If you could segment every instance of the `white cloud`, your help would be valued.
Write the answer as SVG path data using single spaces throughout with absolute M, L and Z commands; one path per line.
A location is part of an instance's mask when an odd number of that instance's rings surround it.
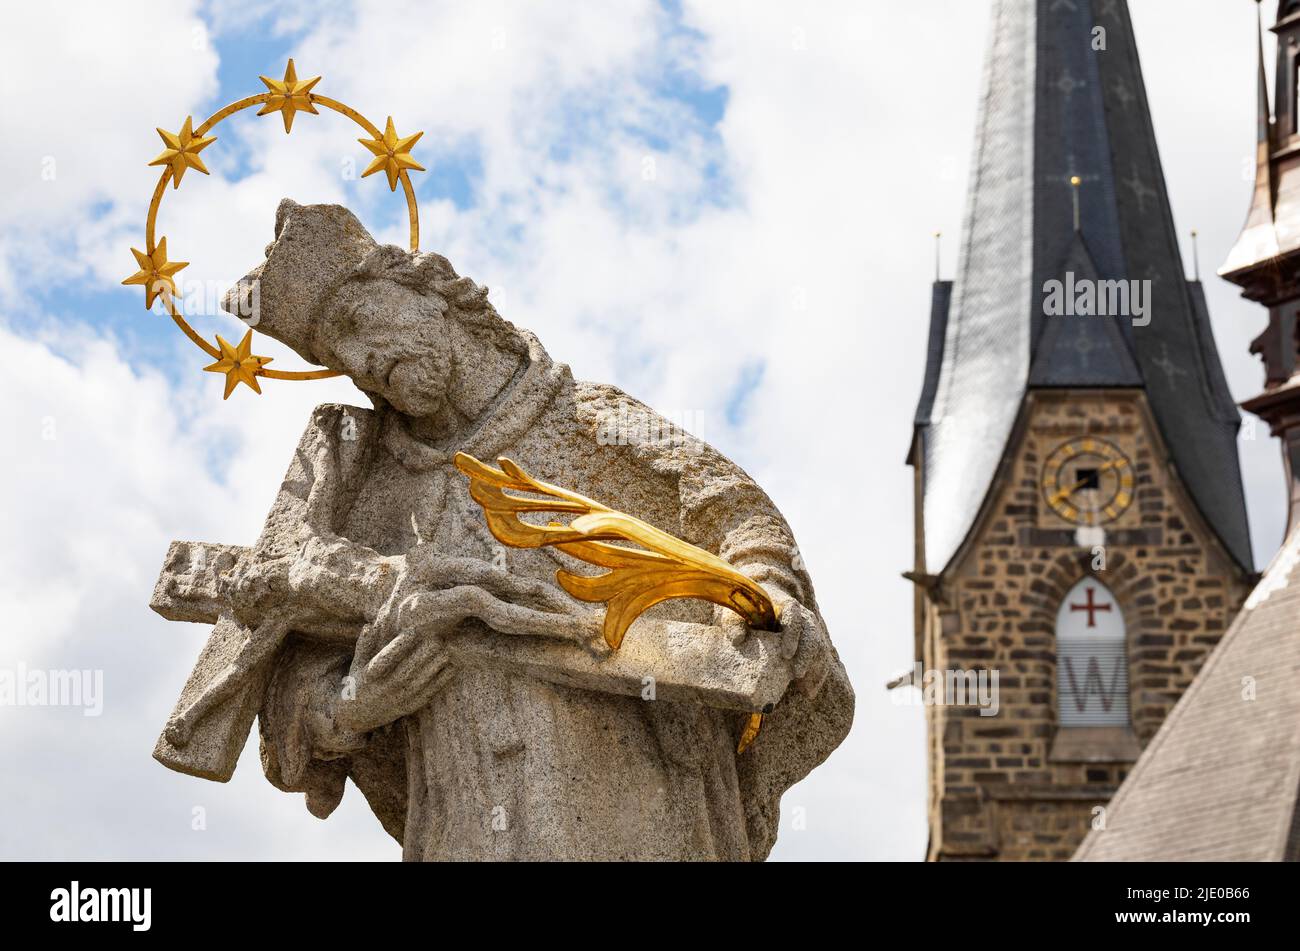
M 117 6 L 85 0 L 56 5 L 16 4 L 6 10 L 5 30 L 0 31 L 0 98 L 4 100 L 5 133 L 0 142 L 0 287 L 11 296 L 39 283 L 82 278 L 81 257 L 94 248 L 100 230 L 91 224 L 91 209 L 102 203 L 121 203 L 149 196 L 158 172 L 145 166 L 163 148 L 154 126 L 178 130 L 188 110 L 216 91 L 217 56 L 194 2 L 151 2 L 135 5 L 128 16 Z M 122 247 L 118 270 L 132 262 Z
M 786 800 L 807 810 L 808 830 L 783 832 L 777 857 L 920 858 L 925 842 L 924 738 L 919 710 L 893 706 L 882 683 L 911 660 L 911 589 L 897 574 L 911 563 L 911 472 L 902 464 L 923 362 L 934 229 L 945 231 L 945 273 L 955 263 L 986 18 L 985 4 L 685 4 L 686 32 L 673 29 L 658 4 L 644 1 L 571 10 L 563 4 L 366 5 L 309 19 L 292 5 L 277 28 L 311 27 L 293 49 L 301 75 L 325 74 L 320 89 L 406 129 L 427 130 L 416 152 L 430 165 L 481 155 L 472 207 L 425 203 L 422 246 L 446 253 L 461 271 L 492 287 L 505 316 L 531 329 L 581 377 L 615 382 L 669 414 L 705 419 L 704 435 L 752 471 L 791 520 L 859 697 L 855 730 L 843 748 Z M 155 619 L 143 609 L 168 539 L 251 542 L 313 403 L 359 399 L 347 384 L 269 385 L 262 399 L 242 392 L 223 403 L 200 354 L 177 341 L 183 383 L 130 369 L 109 339 L 31 341 L 26 320 L 22 335 L 0 330 L 0 342 L 27 370 L 0 379 L 0 410 L 23 463 L 0 471 L 0 485 L 22 503 L 0 560 L 20 633 L 5 649 L 107 668 L 122 707 L 110 706 L 100 731 L 61 718 L 24 718 L 19 736 L 0 721 L 0 739 L 33 780 L 0 792 L 0 809 L 30 815 L 41 837 L 0 844 L 0 852 L 63 854 L 339 856 L 392 854 L 354 789 L 324 828 L 245 763 L 229 788 L 170 775 L 147 756 L 202 635 Z M 157 6 L 173 44 L 134 34 L 94 8 L 28 8 L 4 37 L 6 100 L 19 103 L 0 148 L 0 274 L 54 266 L 14 244 L 47 250 L 72 235 L 68 268 L 116 284 L 153 184 L 154 124 L 176 123 L 215 92 L 216 53 L 186 47 L 198 21 L 194 5 Z M 356 135 L 339 116 L 299 116 L 290 138 L 275 119 L 237 118 L 205 156 L 213 173 L 167 195 L 161 222 L 174 256 L 195 262 L 182 276 L 221 282 L 239 275 L 261 256 L 278 199 L 346 201 L 385 240 L 402 241 L 404 210 L 377 178 L 349 184 L 338 173 Z M 1247 195 L 1203 184 L 1236 179 L 1235 152 L 1249 148 L 1250 48 L 1226 50 L 1199 30 L 1171 37 L 1153 2 L 1133 3 L 1176 212 L 1201 227 L 1206 266 L 1235 235 Z M 682 103 L 657 94 L 665 74 L 694 67 L 728 92 L 725 119 L 713 133 Z M 1225 329 L 1224 312 L 1254 329 L 1259 315 L 1211 284 L 1221 348 L 1239 397 L 1259 382 L 1239 331 Z M 120 829 L 105 829 L 93 798 L 47 758 L 52 749 L 71 762 L 91 752 L 97 776 L 133 797 Z M 1216 80 L 1183 68 L 1191 50 L 1243 68 L 1242 94 L 1206 97 L 1207 112 L 1183 115 L 1178 98 Z M 766 366 L 739 429 L 724 422 L 732 389 L 757 362 Z M 205 13 L 217 38 L 250 23 L 252 4 L 217 4 Z M 1267 493 L 1277 460 L 1263 439 L 1248 458 L 1247 483 Z M 98 81 L 72 86 L 64 77 L 91 38 Z M 61 155 L 55 187 L 39 183 L 39 155 Z M 191 805 L 210 806 L 209 833 L 189 833 Z M 735 200 L 717 200 L 704 170 L 719 168 Z M 1201 12 L 1227 35 L 1236 18 L 1201 1 Z M 1237 147 L 1203 129 L 1240 127 L 1246 139 Z M 60 437 L 46 445 L 37 427 L 52 414 Z M 229 180 L 245 156 L 252 175 Z M 232 325 L 195 318 L 202 331 Z

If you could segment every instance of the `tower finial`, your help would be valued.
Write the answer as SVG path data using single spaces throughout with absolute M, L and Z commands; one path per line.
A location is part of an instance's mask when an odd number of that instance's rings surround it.
M 1262 0 L 1255 0 L 1257 7 L 1258 74 L 1257 120 L 1258 124 L 1257 142 L 1269 144 L 1271 151 L 1271 110 L 1268 91 L 1263 38 Z
M 1197 229 L 1193 228 L 1191 232 L 1192 247 L 1194 271 L 1194 281 L 1200 282 L 1199 251 L 1198 238 L 1199 234 Z
M 1081 176 L 1076 175 L 1072 175 L 1069 181 L 1072 188 L 1073 210 L 1073 219 L 1074 229 L 1076 233 L 1081 231 L 1080 201 L 1079 192 L 1082 182 Z
M 935 245 L 935 283 L 941 282 L 941 247 L 942 231 L 934 231 Z

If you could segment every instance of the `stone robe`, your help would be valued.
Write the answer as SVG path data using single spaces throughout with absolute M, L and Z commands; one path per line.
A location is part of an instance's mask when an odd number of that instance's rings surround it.
M 311 811 L 324 816 L 338 803 L 346 777 L 352 778 L 408 859 L 763 859 L 776 839 L 780 795 L 828 756 L 849 731 L 853 694 L 837 656 L 820 694 L 811 699 L 792 684 L 750 749 L 737 756 L 736 743 L 746 715 L 735 711 L 593 692 L 490 669 L 448 669 L 427 704 L 366 735 L 363 747 L 342 755 L 320 749 L 321 718 L 301 703 L 313 679 L 335 689 L 349 669 L 349 650 L 294 636 L 280 654 L 259 719 L 265 773 L 278 788 L 307 792 Z M 566 366 L 552 362 L 527 332 L 529 359 L 460 444 L 434 448 L 412 437 L 402 416 L 389 408 L 319 407 L 304 435 L 262 538 L 340 537 L 384 555 L 400 555 L 422 542 L 444 554 L 505 561 L 510 572 L 553 583 L 556 568 L 573 562 L 553 549 L 505 550 L 491 535 L 451 458 L 461 449 L 489 463 L 506 454 L 538 478 L 574 489 L 720 555 L 762 583 L 816 611 L 814 596 L 788 527 L 769 499 L 741 469 L 611 386 L 574 382 Z M 671 601 L 646 615 L 711 623 L 713 606 L 697 601 Z

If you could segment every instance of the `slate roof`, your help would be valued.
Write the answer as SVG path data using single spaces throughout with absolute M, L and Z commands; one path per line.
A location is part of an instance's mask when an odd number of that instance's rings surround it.
M 1236 443 L 1240 417 L 1223 378 L 1200 286 L 1186 281 L 1125 1 L 994 0 L 965 229 L 958 270 L 946 308 L 932 308 L 931 337 L 942 331 L 943 346 L 931 343 L 924 390 L 915 420 L 923 475 L 926 570 L 936 574 L 946 567 L 970 530 L 996 472 L 1027 388 L 1143 386 L 1179 474 L 1204 517 L 1243 570 L 1251 571 L 1251 551 Z M 1069 272 L 1110 280 L 1152 281 L 1150 325 L 1135 328 L 1131 319 L 1045 316 L 1043 284 Z M 1092 52 L 1092 30 L 1097 24 L 1107 29 L 1107 51 Z M 1079 176 L 1079 232 L 1074 227 L 1072 176 Z
M 1300 861 L 1300 814 L 1296 809 L 1300 783 L 1300 628 L 1300 527 L 1292 533 L 1237 618 L 1155 736 L 1107 808 L 1105 830 L 1090 831 L 1074 858 L 1083 861 Z

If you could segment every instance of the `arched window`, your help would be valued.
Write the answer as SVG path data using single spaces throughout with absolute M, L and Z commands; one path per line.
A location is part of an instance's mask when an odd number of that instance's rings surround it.
M 1129 684 L 1125 626 L 1120 607 L 1108 589 L 1093 577 L 1085 577 L 1070 590 L 1059 608 L 1056 625 L 1058 718 L 1060 727 L 1090 727 L 1127 726 L 1129 722 Z

